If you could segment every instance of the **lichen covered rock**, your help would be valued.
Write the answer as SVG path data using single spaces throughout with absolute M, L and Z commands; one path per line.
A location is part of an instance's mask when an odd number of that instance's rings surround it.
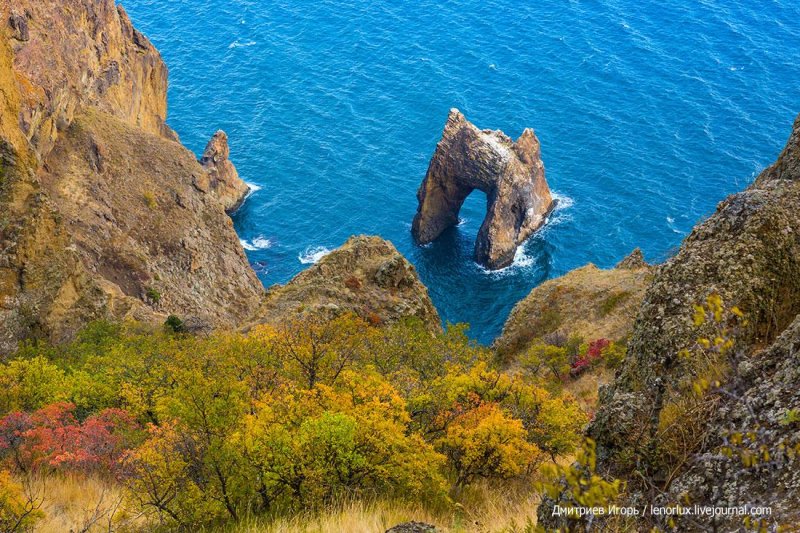
M 800 445 L 800 434 L 796 422 L 787 422 L 787 412 L 800 407 L 797 391 L 797 350 L 800 339 L 800 209 L 800 179 L 800 119 L 778 161 L 760 175 L 752 186 L 720 203 L 715 214 L 694 228 L 675 256 L 659 267 L 641 305 L 625 362 L 612 385 L 600 391 L 600 407 L 588 433 L 597 443 L 599 473 L 627 481 L 626 504 L 683 503 L 718 506 L 764 505 L 774 507 L 770 521 L 786 525 L 799 523 L 796 503 L 800 497 L 796 458 L 787 460 L 784 451 Z M 698 330 L 692 321 L 693 306 L 712 294 L 719 294 L 728 306 L 738 306 L 749 320 L 736 339 L 736 350 L 744 354 L 736 375 L 725 361 L 710 362 L 692 352 L 681 358 L 679 351 L 694 346 L 698 337 L 709 332 Z M 717 372 L 733 390 L 716 396 L 715 404 L 687 411 L 697 382 Z M 720 451 L 721 444 L 736 432 L 755 435 L 743 438 L 745 448 L 751 442 L 758 461 L 743 460 L 740 452 L 726 458 Z M 716 519 L 719 530 L 733 530 L 742 526 L 741 518 L 734 524 L 729 516 Z M 557 526 L 547 509 L 540 508 L 540 522 L 547 527 Z M 762 460 L 766 450 L 773 459 Z
M 408 317 L 416 317 L 425 323 L 431 331 L 440 331 L 441 321 L 428 295 L 427 289 L 420 281 L 415 269 L 396 249 L 391 243 L 378 237 L 358 236 L 349 239 L 346 243 L 323 258 L 316 264 L 299 274 L 284 286 L 275 286 L 269 289 L 264 304 L 259 312 L 258 323 L 276 323 L 289 319 L 307 317 L 330 317 L 352 311 L 374 325 L 390 323 Z

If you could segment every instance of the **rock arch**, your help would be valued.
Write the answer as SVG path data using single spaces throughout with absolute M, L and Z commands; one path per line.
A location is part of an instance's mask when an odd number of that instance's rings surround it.
M 458 223 L 458 214 L 465 199 L 476 188 L 487 195 L 487 213 L 479 231 L 475 245 L 475 258 L 478 263 L 492 269 L 502 268 L 512 263 L 516 248 L 544 224 L 554 204 L 544 173 L 539 140 L 531 129 L 526 129 L 515 142 L 501 131 L 480 130 L 466 119 L 457 109 L 451 109 L 441 139 L 431 160 L 426 176 L 417 193 L 419 204 L 412 226 L 413 237 L 422 244 L 433 241 L 446 229 Z

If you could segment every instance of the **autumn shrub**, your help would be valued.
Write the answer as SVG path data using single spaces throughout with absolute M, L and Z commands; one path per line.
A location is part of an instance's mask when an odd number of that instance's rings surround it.
M 40 498 L 29 493 L 21 483 L 14 479 L 8 471 L 0 469 L 0 531 L 11 533 L 32 531 L 39 520 L 44 516 L 40 509 L 42 502 Z
M 65 389 L 65 373 L 43 356 L 36 356 L 31 358 L 15 358 L 4 364 L 0 364 L 0 413 L 7 413 L 13 411 L 30 411 L 39 409 L 63 396 Z
M 405 402 L 395 389 L 380 377 L 347 372 L 336 386 L 319 385 L 314 392 L 296 388 L 285 388 L 264 398 L 254 413 L 246 418 L 242 439 L 242 447 L 249 464 L 263 484 L 257 489 L 264 506 L 291 505 L 314 508 L 345 495 L 374 494 L 411 499 L 442 500 L 445 496 L 445 482 L 440 473 L 444 460 L 419 434 L 409 432 L 410 417 L 405 408 Z
M 557 506 L 563 509 L 588 508 L 608 508 L 616 503 L 624 487 L 623 481 L 616 479 L 609 480 L 598 474 L 596 470 L 597 463 L 596 446 L 594 440 L 586 438 L 579 449 L 574 462 L 565 466 L 555 464 L 547 466 L 545 479 L 538 485 L 545 498 L 545 514 Z M 566 515 L 570 523 L 565 531 L 593 531 L 591 515 L 567 512 Z M 628 528 L 619 529 L 609 528 L 610 531 L 628 531 Z
M 567 350 L 564 346 L 559 346 L 538 341 L 533 343 L 519 359 L 520 366 L 532 375 L 542 377 L 544 373 L 557 380 L 569 373 L 574 366 L 570 364 Z
M 108 409 L 80 421 L 75 416 L 75 405 L 67 403 L 55 403 L 29 414 L 20 412 L 10 413 L 0 420 L 0 456 L 18 472 L 27 473 L 44 468 L 85 473 L 111 473 L 116 469 L 120 456 L 135 443 L 135 424 L 128 414 L 122 410 Z
M 464 325 L 449 325 L 443 333 L 433 333 L 415 318 L 378 328 L 350 313 L 329 320 L 301 319 L 281 324 L 256 326 L 246 335 L 225 331 L 202 337 L 176 333 L 175 328 L 153 328 L 138 324 L 93 323 L 72 342 L 58 347 L 30 344 L 23 346 L 15 359 L 0 365 L 0 449 L 7 466 L 16 470 L 111 472 L 124 484 L 137 507 L 152 514 L 167 528 L 195 529 L 256 514 L 274 516 L 302 509 L 320 509 L 345 499 L 407 499 L 446 507 L 453 494 L 480 479 L 489 484 L 530 475 L 542 462 L 573 451 L 586 420 L 573 399 L 530 379 L 530 374 L 500 371 L 490 350 L 468 339 Z
M 436 442 L 437 449 L 441 450 L 447 457 L 455 472 L 457 487 L 464 487 L 479 478 L 504 479 L 522 475 L 538 462 L 540 453 L 537 447 L 526 440 L 526 431 L 521 421 L 510 416 L 495 403 L 482 403 L 453 417 L 442 435 Z

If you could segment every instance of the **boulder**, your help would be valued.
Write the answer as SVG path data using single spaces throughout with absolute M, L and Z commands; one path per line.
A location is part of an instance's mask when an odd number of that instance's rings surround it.
M 385 533 L 436 533 L 437 529 L 432 525 L 422 522 L 410 521 L 395 526 L 387 530 Z
M 544 224 L 554 204 L 544 173 L 539 141 L 531 129 L 526 129 L 516 142 L 500 131 L 480 130 L 472 124 L 456 109 L 452 109 L 426 175 L 417 194 L 419 205 L 412 226 L 412 232 L 417 242 L 424 244 L 433 241 L 447 228 L 457 225 L 460 208 L 467 197 L 476 188 L 487 195 L 487 213 L 477 236 L 475 247 L 475 258 L 478 263 L 492 269 L 500 269 L 512 263 L 517 247 Z

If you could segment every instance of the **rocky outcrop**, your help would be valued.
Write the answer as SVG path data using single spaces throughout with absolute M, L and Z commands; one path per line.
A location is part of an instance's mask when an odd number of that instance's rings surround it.
M 63 132 L 39 174 L 43 187 L 57 207 L 83 265 L 110 287 L 110 292 L 122 294 L 145 304 L 148 309 L 160 315 L 176 314 L 184 318 L 199 317 L 210 325 L 232 327 L 251 316 L 264 292 L 242 249 L 232 223 L 216 195 L 199 192 L 195 186 L 198 177 L 206 174 L 192 153 L 179 144 L 145 133 L 141 129 L 88 106 L 77 115 L 68 129 Z
M 600 392 L 600 408 L 589 430 L 598 445 L 598 469 L 606 476 L 627 480 L 627 499 L 634 504 L 675 500 L 706 505 L 764 505 L 785 513 L 780 517 L 773 514 L 770 523 L 797 524 L 798 481 L 796 464 L 774 462 L 787 459 L 781 450 L 800 445 L 798 425 L 783 417 L 792 409 L 800 409 L 797 393 L 796 357 L 800 334 L 797 324 L 800 305 L 800 184 L 800 119 L 777 163 L 764 171 L 749 188 L 722 201 L 714 215 L 696 227 L 682 245 L 679 253 L 660 267 L 643 300 L 623 367 L 612 385 Z M 692 347 L 698 337 L 712 332 L 695 328 L 692 321 L 692 305 L 703 301 L 711 293 L 719 293 L 727 304 L 742 308 L 749 322 L 738 337 L 735 346 L 745 354 L 733 393 L 717 395 L 713 409 L 694 410 L 672 423 L 693 398 L 694 382 L 712 371 L 725 370 L 725 362 L 710 364 L 702 358 L 679 358 L 679 350 Z M 743 442 L 755 452 L 768 451 L 774 459 L 748 466 L 737 453 L 728 458 L 720 458 L 719 445 L 725 438 L 744 428 L 756 436 Z M 547 508 L 539 517 L 551 521 Z
M 441 331 L 441 321 L 428 295 L 427 289 L 420 281 L 414 267 L 401 255 L 391 243 L 378 237 L 366 236 L 351 237 L 342 247 L 324 257 L 316 264 L 299 274 L 284 286 L 275 286 L 269 289 L 264 304 L 259 312 L 259 323 L 278 323 L 287 319 L 309 317 L 330 317 L 352 311 L 374 325 L 391 323 L 406 317 L 417 317 L 432 331 Z
M 208 143 L 199 162 L 208 173 L 195 178 L 195 186 L 204 192 L 212 191 L 228 212 L 233 212 L 242 204 L 249 191 L 249 186 L 240 178 L 234 164 L 229 160 L 230 152 L 228 144 L 228 137 L 224 131 L 218 130 Z
M 659 503 L 664 504 L 680 501 L 705 502 L 727 506 L 735 506 L 746 502 L 756 505 L 771 506 L 775 523 L 788 527 L 800 524 L 800 471 L 797 455 L 788 455 L 783 451 L 800 448 L 800 328 L 799 316 L 766 351 L 744 366 L 740 377 L 742 390 L 735 397 L 723 402 L 708 421 L 705 447 L 688 466 L 670 485 L 667 493 L 659 497 Z M 729 458 L 717 452 L 731 442 L 731 435 L 752 435 L 753 430 L 757 432 L 757 438 L 744 437 L 740 452 Z M 723 517 L 716 522 L 718 530 L 734 531 L 742 525 L 742 519 Z M 759 458 L 758 463 L 747 469 L 741 465 L 741 450 Z M 762 460 L 764 449 L 771 455 L 767 461 Z M 791 418 L 787 414 L 794 408 L 798 416 Z
M 516 142 L 500 131 L 480 130 L 472 124 L 457 109 L 452 109 L 424 180 L 417 194 L 419 206 L 411 229 L 417 242 L 424 244 L 435 240 L 444 230 L 457 224 L 459 211 L 467 196 L 476 188 L 487 195 L 487 213 L 477 236 L 475 247 L 475 260 L 490 269 L 500 269 L 512 263 L 517 247 L 544 223 L 553 206 L 553 201 L 545 177 L 540 152 L 540 143 L 532 130 L 526 129 Z
M 234 327 L 252 316 L 263 298 L 262 286 L 249 266 L 225 209 L 225 196 L 196 188 L 197 181 L 211 182 L 210 174 L 165 126 L 167 70 L 156 50 L 130 23 L 125 12 L 110 0 L 66 0 L 59 2 L 0 0 L 0 247 L 0 355 L 13 349 L 19 339 L 38 335 L 57 341 L 66 339 L 89 320 L 130 318 L 161 323 L 171 313 L 214 327 Z M 227 151 L 222 147 L 213 172 L 228 178 Z
M 798 116 L 794 123 L 791 135 L 784 149 L 774 164 L 760 174 L 755 183 L 755 187 L 762 186 L 777 180 L 790 181 L 797 181 L 800 177 L 800 116 Z
M 599 338 L 605 338 L 616 341 L 624 341 L 630 336 L 637 313 L 653 275 L 653 269 L 643 261 L 634 260 L 642 253 L 635 251 L 614 269 L 602 270 L 592 264 L 576 269 L 560 277 L 549 280 L 533 289 L 528 296 L 516 304 L 505 324 L 502 333 L 495 342 L 496 351 L 505 360 L 510 361 L 533 341 L 557 332 L 569 337 L 577 335 L 587 341 Z
M 649 266 L 644 257 L 643 253 L 640 248 L 637 247 L 627 256 L 614 267 L 620 269 L 634 270 L 648 267 Z

